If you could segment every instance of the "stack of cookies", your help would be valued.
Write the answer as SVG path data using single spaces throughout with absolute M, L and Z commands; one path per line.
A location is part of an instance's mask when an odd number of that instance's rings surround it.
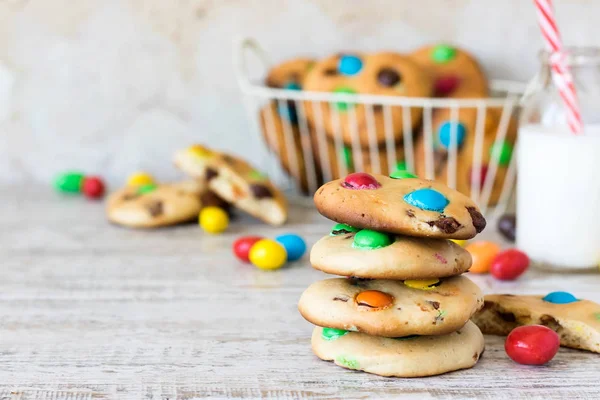
M 333 361 L 340 366 L 385 376 L 410 377 L 430 376 L 474 366 L 484 349 L 484 340 L 479 328 L 468 319 L 483 306 L 483 294 L 472 281 L 461 275 L 471 267 L 471 254 L 449 239 L 470 239 L 483 230 L 486 223 L 477 206 L 468 197 L 437 182 L 419 179 L 403 172 L 389 176 L 354 173 L 323 185 L 314 196 L 315 205 L 322 215 L 337 222 L 329 234 L 318 241 L 311 250 L 310 260 L 314 268 L 332 274 L 344 276 L 314 283 L 304 292 L 299 302 L 299 310 L 305 319 L 316 325 L 312 338 L 312 349 L 319 358 Z

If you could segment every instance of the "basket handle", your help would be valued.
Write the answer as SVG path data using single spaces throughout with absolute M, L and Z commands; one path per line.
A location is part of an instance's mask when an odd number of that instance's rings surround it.
M 258 43 L 255 39 L 247 37 L 242 37 L 237 39 L 234 45 L 234 52 L 233 56 L 235 73 L 238 84 L 242 87 L 247 87 L 251 85 L 251 82 L 249 78 L 247 67 L 248 53 L 253 54 L 261 63 L 266 72 L 270 67 L 271 63 L 266 52 Z

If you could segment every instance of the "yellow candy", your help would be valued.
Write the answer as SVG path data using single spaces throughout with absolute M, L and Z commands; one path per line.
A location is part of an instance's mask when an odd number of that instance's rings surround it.
M 439 279 L 435 278 L 431 278 L 433 279 L 415 280 L 406 280 L 405 279 L 404 284 L 409 287 L 422 290 L 432 290 L 436 288 L 431 286 L 438 283 L 439 283 Z
M 200 158 L 204 158 L 208 157 L 213 154 L 210 150 L 203 146 L 199 145 L 193 145 L 188 148 L 188 151 L 194 155 Z
M 287 253 L 284 247 L 279 243 L 273 240 L 267 239 L 261 239 L 252 246 L 249 252 L 249 260 L 258 268 L 264 270 L 273 270 L 281 268 L 285 263 L 287 259 Z
M 468 240 L 453 239 L 449 239 L 453 242 L 457 244 L 462 247 L 464 247 L 466 245 L 467 241 Z
M 129 186 L 141 186 L 146 185 L 155 184 L 154 178 L 150 175 L 146 173 L 142 172 L 136 172 L 128 177 L 127 184 Z
M 203 230 L 209 233 L 216 234 L 223 232 L 228 226 L 229 222 L 229 218 L 227 213 L 222 209 L 218 207 L 213 206 L 209 206 L 202 209 L 199 215 L 199 223 Z

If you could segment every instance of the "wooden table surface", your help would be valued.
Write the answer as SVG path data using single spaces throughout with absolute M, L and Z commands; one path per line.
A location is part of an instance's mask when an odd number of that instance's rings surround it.
M 243 234 L 271 236 L 290 231 L 304 236 L 310 246 L 333 226 L 311 209 L 293 207 L 289 224 L 282 228 L 272 228 L 248 218 L 237 218 L 225 235 L 207 236 L 195 225 L 149 231 L 133 231 L 110 225 L 104 220 L 103 205 L 75 197 L 61 197 L 45 188 L 13 188 L 0 189 L 0 398 L 37 399 L 147 398 L 151 399 L 196 398 L 345 398 L 533 398 L 600 399 L 600 355 L 563 348 L 548 366 L 530 367 L 515 364 L 504 355 L 503 338 L 486 336 L 486 353 L 473 369 L 422 379 L 393 379 L 347 370 L 317 359 L 310 350 L 311 325 L 302 319 L 295 307 L 300 294 L 311 283 L 327 276 L 310 268 L 306 258 L 276 272 L 263 272 L 235 260 L 230 249 L 233 239 Z M 499 282 L 488 276 L 472 277 L 485 292 L 544 293 L 554 290 L 568 290 L 583 298 L 600 301 L 600 274 L 562 275 L 530 271 L 517 282 Z

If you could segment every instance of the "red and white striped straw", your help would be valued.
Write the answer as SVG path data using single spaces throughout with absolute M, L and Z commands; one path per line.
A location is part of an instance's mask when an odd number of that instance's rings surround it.
M 564 53 L 559 31 L 556 22 L 552 4 L 552 0 L 534 0 L 537 10 L 538 16 L 538 20 L 547 48 L 550 53 L 550 63 L 552 71 L 552 76 L 555 83 L 559 90 L 560 95 L 564 102 L 567 110 L 567 122 L 572 133 L 577 134 L 582 134 L 583 127 L 578 100 L 571 73 L 566 62 L 566 54 Z

